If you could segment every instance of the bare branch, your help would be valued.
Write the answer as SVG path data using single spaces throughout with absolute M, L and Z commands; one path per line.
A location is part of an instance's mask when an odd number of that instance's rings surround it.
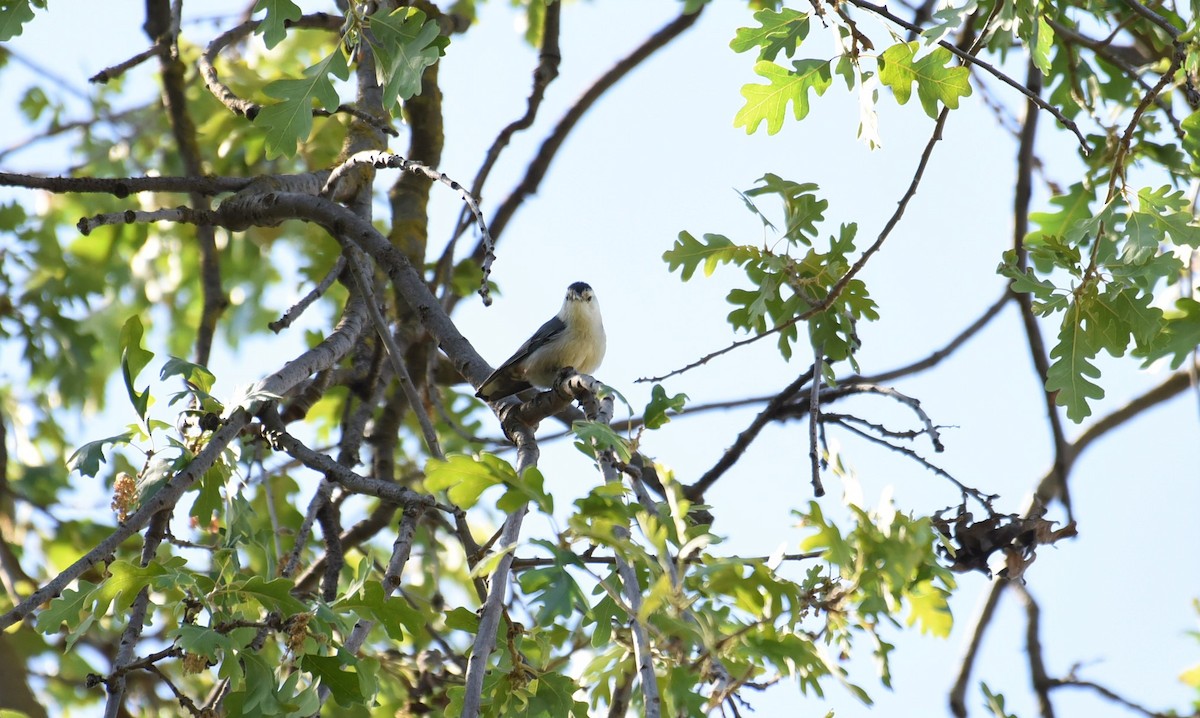
M 820 474 L 821 464 L 818 443 L 819 409 L 820 404 L 819 399 L 820 388 L 824 382 L 823 375 L 823 356 L 822 347 L 818 346 L 814 352 L 814 363 L 812 367 L 812 380 L 810 384 L 809 405 L 809 452 L 811 475 L 811 480 L 815 497 L 822 497 L 825 493 Z
M 1042 718 L 1054 718 L 1054 710 L 1050 697 L 1051 681 L 1047 674 L 1040 639 L 1040 608 L 1025 586 L 1022 581 L 1012 581 L 1011 585 L 1017 596 L 1025 606 L 1027 619 L 1026 642 L 1026 649 L 1030 667 L 1030 673 L 1033 689 L 1038 700 L 1039 710 Z
M 349 266 L 360 292 L 364 298 L 368 313 L 383 344 L 395 375 L 409 403 L 411 410 L 416 414 L 429 454 L 440 459 L 444 457 L 436 431 L 426 411 L 422 400 L 404 362 L 402 352 L 391 333 L 375 299 L 373 290 L 361 265 L 363 264 L 360 251 L 352 247 L 347 250 L 349 254 Z
M 340 275 L 346 264 L 345 254 L 341 254 L 333 266 L 317 285 L 294 305 L 279 319 L 268 324 L 268 328 L 277 334 L 282 330 L 291 326 L 307 308 L 330 288 Z
M 119 178 L 71 177 L 46 177 L 0 172 L 0 186 L 19 187 L 44 190 L 55 193 L 96 193 L 111 194 L 118 198 L 124 198 L 138 192 L 163 192 L 198 193 L 204 195 L 212 195 L 243 190 L 254 180 L 247 178 L 201 176 L 189 177 L 141 177 Z

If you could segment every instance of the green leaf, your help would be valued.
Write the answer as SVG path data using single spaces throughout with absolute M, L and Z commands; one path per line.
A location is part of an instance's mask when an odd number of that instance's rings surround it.
M 446 490 L 451 501 L 460 507 L 467 508 L 475 505 L 483 491 L 493 486 L 504 485 L 507 491 L 497 500 L 497 507 L 505 511 L 512 512 L 532 501 L 545 513 L 553 512 L 553 499 L 543 489 L 544 479 L 536 467 L 527 468 L 520 476 L 509 463 L 497 456 L 484 453 L 477 456 L 453 455 L 444 461 L 432 459 L 426 464 L 425 489 L 432 491 Z
M 35 5 L 40 8 L 45 8 L 44 0 L 34 3 L 29 0 L 12 0 L 0 4 L 0 42 L 6 42 L 21 34 L 24 25 L 35 17 L 32 7 Z
M 835 565 L 842 567 L 853 566 L 855 554 L 854 549 L 846 540 L 832 521 L 826 521 L 819 504 L 814 501 L 809 501 L 809 511 L 805 514 L 801 514 L 801 519 L 804 526 L 816 529 L 815 533 L 802 540 L 801 549 L 805 551 L 809 550 L 820 549 L 824 551 L 824 558 Z
M 96 603 L 94 611 L 99 617 L 107 613 L 109 606 L 115 604 L 115 614 L 120 615 L 126 613 L 132 605 L 137 594 L 144 588 L 152 586 L 158 590 L 174 589 L 182 598 L 182 590 L 178 585 L 177 579 L 181 568 L 186 565 L 186 559 L 176 555 L 163 562 L 153 561 L 144 567 L 125 560 L 114 561 L 108 567 L 109 575 L 92 593 L 88 598 Z
M 482 492 L 491 487 L 505 483 L 506 479 L 516 480 L 516 473 L 513 467 L 498 457 L 488 454 L 482 454 L 477 458 L 466 455 L 451 455 L 444 461 L 432 459 L 426 463 L 424 487 L 429 491 L 447 491 L 449 498 L 455 505 L 465 509 L 474 506 Z
M 753 134 L 762 122 L 767 122 L 767 132 L 771 135 L 776 134 L 782 127 L 786 117 L 788 104 L 793 102 L 793 113 L 796 120 L 803 120 L 810 111 L 809 96 L 810 89 L 821 97 L 832 83 L 830 64 L 826 61 L 811 59 L 793 61 L 793 69 L 789 70 L 767 61 L 760 61 L 754 66 L 755 73 L 769 81 L 767 85 L 755 84 L 743 85 L 741 92 L 747 102 L 734 118 L 734 127 L 745 127 L 747 134 Z
M 560 565 L 537 568 L 521 572 L 518 579 L 522 591 L 544 606 L 544 610 L 537 615 L 539 625 L 546 626 L 553 625 L 555 617 L 570 618 L 576 610 L 585 611 L 590 608 L 583 592 L 571 575 Z
M 206 471 L 198 483 L 198 493 L 189 513 L 201 526 L 208 526 L 213 519 L 214 514 L 219 516 L 224 503 L 224 499 L 221 492 L 232 474 L 228 466 L 219 461 Z
M 382 626 L 391 640 L 398 642 L 404 640 L 406 630 L 410 636 L 419 634 L 426 622 L 425 618 L 402 598 L 385 596 L 382 583 L 376 580 L 364 584 L 361 592 L 338 600 L 332 607 L 336 610 L 351 609 L 370 616 Z
M 69 651 L 77 639 L 85 633 L 98 618 L 95 612 L 89 609 L 93 602 L 91 597 L 97 585 L 86 581 L 80 581 L 77 589 L 66 588 L 60 596 L 53 599 L 47 608 L 39 613 L 35 625 L 37 631 L 47 634 L 58 633 L 63 624 L 69 629 L 65 646 Z
M 948 602 L 949 592 L 936 586 L 929 579 L 918 583 L 907 592 L 910 608 L 907 625 L 919 624 L 921 634 L 929 633 L 942 639 L 948 637 L 952 628 L 953 620 Z
M 979 5 L 978 0 L 970 0 L 960 6 L 948 5 L 932 15 L 930 27 L 922 30 L 921 34 L 927 45 L 934 45 L 948 36 L 959 31 L 965 21 L 977 11 Z
M 312 127 L 313 99 L 326 111 L 335 111 L 341 102 L 330 78 L 330 74 L 344 80 L 349 78 L 349 71 L 341 49 L 337 48 L 329 55 L 304 71 L 305 79 L 282 79 L 271 82 L 264 89 L 265 94 L 282 101 L 263 107 L 255 118 L 254 123 L 265 130 L 268 156 L 272 158 L 280 155 L 293 156 L 297 148 L 297 143 L 308 138 Z
M 446 613 L 445 618 L 445 622 L 447 627 L 454 630 L 458 630 L 470 633 L 477 633 L 479 625 L 479 615 L 472 611 L 464 607 L 457 607 Z
M 726 300 L 737 307 L 726 317 L 733 327 L 762 333 L 767 329 L 766 318 L 770 304 L 779 300 L 781 276 L 777 275 L 769 275 L 764 277 L 759 287 L 753 290 L 731 289 Z
M 1090 206 L 1095 197 L 1094 190 L 1085 187 L 1083 183 L 1076 183 L 1070 187 L 1067 193 L 1052 197 L 1049 202 L 1059 208 L 1055 212 L 1035 212 L 1030 214 L 1030 221 L 1039 226 L 1039 230 L 1029 233 L 1026 238 L 1027 243 L 1037 241 L 1049 236 L 1065 238 L 1070 228 L 1079 222 L 1092 217 Z
M 337 657 L 306 654 L 301 659 L 301 667 L 320 679 L 322 685 L 330 690 L 331 694 L 340 706 L 347 707 L 364 704 L 365 699 L 360 686 L 358 672 L 345 670 L 341 660 Z
M 594 421 L 575 421 L 572 425 L 572 430 L 579 439 L 574 445 L 583 453 L 595 459 L 600 452 L 606 450 L 613 450 L 621 462 L 628 462 L 632 457 L 632 449 L 629 442 L 607 424 Z
M 1067 408 L 1067 417 L 1076 422 L 1081 421 L 1092 413 L 1087 401 L 1104 398 L 1104 390 L 1089 379 L 1100 377 L 1100 371 L 1092 362 L 1099 349 L 1085 324 L 1091 309 L 1087 305 L 1089 301 L 1086 294 L 1078 293 L 1065 313 L 1058 338 L 1058 344 L 1050 351 L 1052 362 L 1047 373 L 1046 389 L 1056 393 L 1056 403 Z
M 129 444 L 135 433 L 131 431 L 85 444 L 75 451 L 67 461 L 67 471 L 78 471 L 82 476 L 95 477 L 99 470 L 99 465 L 107 460 L 104 447 L 110 444 Z
M 730 48 L 739 54 L 756 47 L 761 47 L 759 55 L 760 60 L 774 61 L 781 50 L 791 57 L 799 45 L 808 35 L 810 22 L 808 14 L 784 7 L 777 12 L 769 8 L 761 10 L 754 14 L 754 19 L 760 23 L 759 28 L 738 28 L 735 39 L 730 42 Z
M 155 355 L 141 346 L 144 331 L 140 318 L 134 314 L 123 324 L 119 338 L 119 346 L 121 350 L 121 360 L 124 382 L 131 402 L 140 417 L 144 420 L 149 407 L 150 397 L 149 387 L 139 393 L 133 385 L 138 375 Z
M 1140 349 L 1147 349 L 1164 328 L 1163 310 L 1151 305 L 1154 298 L 1150 292 L 1141 292 L 1136 288 L 1110 283 L 1100 297 L 1105 305 L 1128 329 Z
M 1180 125 L 1184 131 L 1184 138 L 1182 144 L 1182 148 L 1188 155 L 1191 161 L 1191 167 L 1193 171 L 1200 171 L 1200 110 L 1197 110 L 1183 120 Z
M 206 367 L 172 356 L 167 360 L 160 373 L 160 379 L 166 380 L 173 376 L 181 376 L 191 389 L 207 394 L 211 392 L 215 377 Z
M 882 83 L 891 88 L 899 104 L 905 105 L 911 97 L 913 82 L 917 84 L 917 95 L 925 112 L 932 118 L 936 118 L 938 113 L 937 105 L 939 101 L 949 109 L 957 109 L 960 98 L 971 94 L 968 69 L 960 66 L 946 67 L 953 60 L 950 51 L 940 46 L 920 59 L 915 59 L 919 46 L 918 41 L 896 44 L 883 52 L 879 59 L 879 78 Z
M 659 384 L 655 384 L 652 390 L 651 399 L 644 412 L 644 425 L 651 430 L 658 429 L 670 421 L 668 412 L 681 413 L 689 397 L 685 394 L 681 393 L 668 397 L 664 388 Z
M 705 276 L 711 276 L 717 265 L 730 263 L 741 264 L 758 254 L 756 250 L 738 245 L 722 235 L 712 234 L 704 234 L 702 242 L 686 231 L 681 231 L 671 250 L 664 252 L 663 258 L 668 264 L 669 271 L 681 270 L 681 280 L 689 281 L 699 266 L 703 263 Z
M 1144 213 L 1148 214 L 1161 234 L 1168 236 L 1175 243 L 1196 248 L 1200 247 L 1200 229 L 1191 211 L 1191 203 L 1183 191 L 1175 190 L 1165 185 L 1155 190 L 1146 187 L 1138 190 L 1139 209 Z
M 215 662 L 219 662 L 223 654 L 232 650 L 234 646 L 233 640 L 227 635 L 219 632 L 209 627 L 192 624 L 182 624 L 169 633 L 177 639 L 179 647 L 191 653 L 205 657 Z
M 1034 64 L 1041 72 L 1043 76 L 1049 76 L 1051 67 L 1051 59 L 1050 54 L 1054 41 L 1054 31 L 1043 16 L 1039 14 L 1036 24 L 1036 37 L 1035 42 L 1030 44 L 1031 58 Z
M 1179 676 L 1179 681 L 1193 688 L 1200 689 L 1200 663 L 1183 671 Z
M 399 8 L 390 12 L 381 9 L 369 17 L 370 32 L 365 35 L 376 55 L 376 68 L 377 80 L 383 87 L 383 106 L 389 110 L 395 106 L 398 100 L 406 100 L 421 93 L 421 79 L 425 69 L 438 61 L 441 53 L 438 24 L 433 20 L 428 20 L 422 11 L 411 8 Z
M 1035 298 L 1043 302 L 1050 301 L 1057 290 L 1056 286 L 1048 280 L 1039 278 L 1031 269 L 1027 268 L 1023 271 L 1017 268 L 1016 257 L 1014 250 L 1007 250 L 1003 255 L 1003 260 L 997 269 L 998 273 L 1012 280 L 1011 289 L 1016 292 L 1031 294 Z
M 1122 261 L 1134 265 L 1139 265 L 1145 263 L 1157 253 L 1160 243 L 1165 238 L 1164 234 L 1158 226 L 1154 216 L 1145 212 L 1131 211 L 1126 218 L 1124 228 L 1126 241 L 1121 256 Z
M 1165 325 L 1162 332 L 1154 339 L 1152 348 L 1147 352 L 1147 363 L 1170 355 L 1172 370 L 1176 369 L 1184 363 L 1200 343 L 1200 303 L 1190 298 L 1181 298 L 1175 301 L 1174 310 L 1165 315 Z
M 528 698 L 527 712 L 523 714 L 531 716 L 551 716 L 567 718 L 586 718 L 588 711 L 587 703 L 575 700 L 574 696 L 583 688 L 571 678 L 560 673 L 541 673 L 528 687 L 532 693 Z
M 261 576 L 253 576 L 244 580 L 231 582 L 225 587 L 225 591 L 232 594 L 241 594 L 253 600 L 269 611 L 277 611 L 286 616 L 308 611 L 308 607 L 291 593 L 295 588 L 295 582 L 285 578 L 280 578 L 269 580 Z
M 760 185 L 745 192 L 748 197 L 756 197 L 769 194 L 778 195 L 784 202 L 786 224 L 783 235 L 790 240 L 808 245 L 817 237 L 818 232 L 817 223 L 824 220 L 824 213 L 828 208 L 829 204 L 828 200 L 818 198 L 815 193 L 820 187 L 814 183 L 800 183 L 784 179 L 772 173 L 768 173 L 759 179 Z
M 254 32 L 262 34 L 267 48 L 272 49 L 286 37 L 286 23 L 295 21 L 301 18 L 302 14 L 301 8 L 290 0 L 257 0 L 252 12 L 266 10 L 266 15 Z
M 996 718 L 1017 718 L 1013 715 L 1011 715 L 1006 712 L 1004 695 L 1000 693 L 993 693 L 986 683 L 981 683 L 981 689 L 985 699 L 985 708 Z

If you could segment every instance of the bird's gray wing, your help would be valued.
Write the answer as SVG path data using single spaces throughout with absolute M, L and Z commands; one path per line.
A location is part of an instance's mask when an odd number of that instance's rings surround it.
M 492 373 L 488 377 L 481 386 L 476 395 L 487 400 L 498 398 L 509 395 L 529 386 L 528 382 L 523 381 L 508 387 L 501 388 L 502 393 L 488 392 L 487 388 L 492 384 L 503 378 L 513 367 L 518 365 L 532 354 L 534 350 L 557 337 L 566 329 L 566 324 L 556 315 L 546 322 L 524 343 L 517 350 L 514 354 Z

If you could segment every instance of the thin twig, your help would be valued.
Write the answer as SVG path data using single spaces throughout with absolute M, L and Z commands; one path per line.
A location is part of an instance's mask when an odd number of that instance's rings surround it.
M 1145 80 L 1139 70 L 1113 51 L 1111 45 L 1114 34 L 1102 41 L 1090 38 L 1050 17 L 1045 17 L 1046 21 L 1057 36 L 1078 43 L 1091 50 L 1098 56 L 1122 70 L 1126 76 L 1136 81 L 1147 94 L 1153 92 L 1153 86 Z M 1180 142 L 1186 141 L 1185 132 L 1172 110 L 1170 103 L 1158 96 L 1154 102 L 1167 118 Z
M 820 474 L 821 464 L 818 443 L 818 430 L 820 422 L 819 401 L 820 388 L 824 382 L 823 375 L 823 345 L 815 348 L 814 355 L 814 363 L 812 369 L 812 380 L 810 385 L 808 426 L 809 438 L 809 453 L 811 476 L 811 482 L 815 496 L 819 498 L 825 494 Z
M 420 163 L 389 152 L 371 150 L 357 153 L 348 158 L 331 172 L 321 191 L 321 196 L 330 197 L 341 178 L 356 168 L 369 165 L 377 169 L 394 168 L 420 175 L 441 183 L 458 193 L 466 206 L 472 213 L 486 246 L 494 246 L 494 242 L 476 198 L 462 185 L 445 174 Z M 487 286 L 487 277 L 486 272 L 478 292 L 486 305 L 490 305 L 492 301 Z
M 349 257 L 348 264 L 359 290 L 365 300 L 368 312 L 375 326 L 376 332 L 382 341 L 394 372 L 417 419 L 430 455 L 440 459 L 444 457 L 436 431 L 429 417 L 419 393 L 406 367 L 402 351 L 396 342 L 381 312 L 366 274 L 362 267 L 361 252 L 356 248 L 348 248 Z
M 911 448 L 894 444 L 859 428 L 843 418 L 826 415 L 824 420 L 840 425 L 845 429 L 869 441 L 883 446 L 909 457 L 930 471 L 952 482 L 964 496 L 969 494 L 978 498 L 982 501 L 982 493 L 962 483 L 945 470 L 935 465 L 923 457 Z
M 406 507 L 402 514 L 396 537 L 393 543 L 393 551 L 383 579 L 384 598 L 390 597 L 399 588 L 403 571 L 408 559 L 410 558 L 417 525 L 426 508 L 418 505 L 411 505 Z M 347 639 L 343 648 L 346 652 L 352 655 L 362 646 L 375 622 L 368 619 L 360 619 Z
M 169 48 L 169 42 L 165 42 L 165 38 L 161 38 L 145 50 L 122 62 L 110 67 L 105 68 L 88 79 L 88 83 L 104 84 L 122 75 L 129 70 Z
M 1179 714 L 1174 712 L 1166 712 L 1154 711 L 1134 702 L 1095 682 L 1070 677 L 1063 679 L 1049 679 L 1051 688 L 1084 688 L 1093 691 L 1099 695 L 1130 710 L 1141 714 L 1149 718 L 1178 718 Z M 1195 718 L 1200 714 L 1195 712 L 1190 715 Z
M 1050 698 L 1051 682 L 1047 673 L 1040 638 L 1040 608 L 1022 581 L 1012 581 L 1011 586 L 1025 607 L 1027 623 L 1026 634 L 1026 651 L 1029 661 L 1032 686 L 1038 701 L 1039 709 L 1042 718 L 1054 718 L 1054 709 Z
M 247 20 L 242 23 L 220 34 L 211 41 L 197 61 L 198 68 L 208 90 L 219 101 L 236 114 L 254 120 L 261 108 L 258 104 L 241 98 L 221 81 L 214 65 L 216 57 L 227 46 L 251 34 L 259 25 L 259 20 Z M 325 13 L 317 13 L 303 16 L 294 22 L 288 22 L 288 27 L 319 29 L 337 31 L 341 26 L 345 18 Z
M 346 259 L 344 253 L 338 257 L 334 265 L 315 287 L 291 307 L 287 311 L 280 319 L 269 323 L 268 328 L 275 333 L 291 326 L 307 308 L 330 288 L 340 275 L 346 265 Z
M 854 383 L 880 384 L 921 372 L 932 368 L 949 357 L 976 334 L 989 324 L 992 319 L 1012 300 L 1012 296 L 1006 288 L 1001 294 L 980 316 L 946 344 L 919 361 L 874 375 L 866 376 L 854 375 L 838 381 L 839 385 Z
M 1148 20 L 1160 28 L 1167 32 L 1173 41 L 1178 41 L 1181 31 L 1170 23 L 1167 19 L 1159 15 L 1136 0 L 1124 0 L 1124 4 L 1129 7 L 1137 14 Z

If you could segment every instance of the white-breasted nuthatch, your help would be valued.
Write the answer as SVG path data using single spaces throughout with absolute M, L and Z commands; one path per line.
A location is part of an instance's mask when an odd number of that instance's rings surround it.
M 606 338 L 598 303 L 592 288 L 584 282 L 575 282 L 569 286 L 563 305 L 557 315 L 546 322 L 506 361 L 489 376 L 479 388 L 476 396 L 487 401 L 493 401 L 519 392 L 532 386 L 550 388 L 561 368 L 570 367 L 581 373 L 591 373 L 599 367 L 606 351 Z

